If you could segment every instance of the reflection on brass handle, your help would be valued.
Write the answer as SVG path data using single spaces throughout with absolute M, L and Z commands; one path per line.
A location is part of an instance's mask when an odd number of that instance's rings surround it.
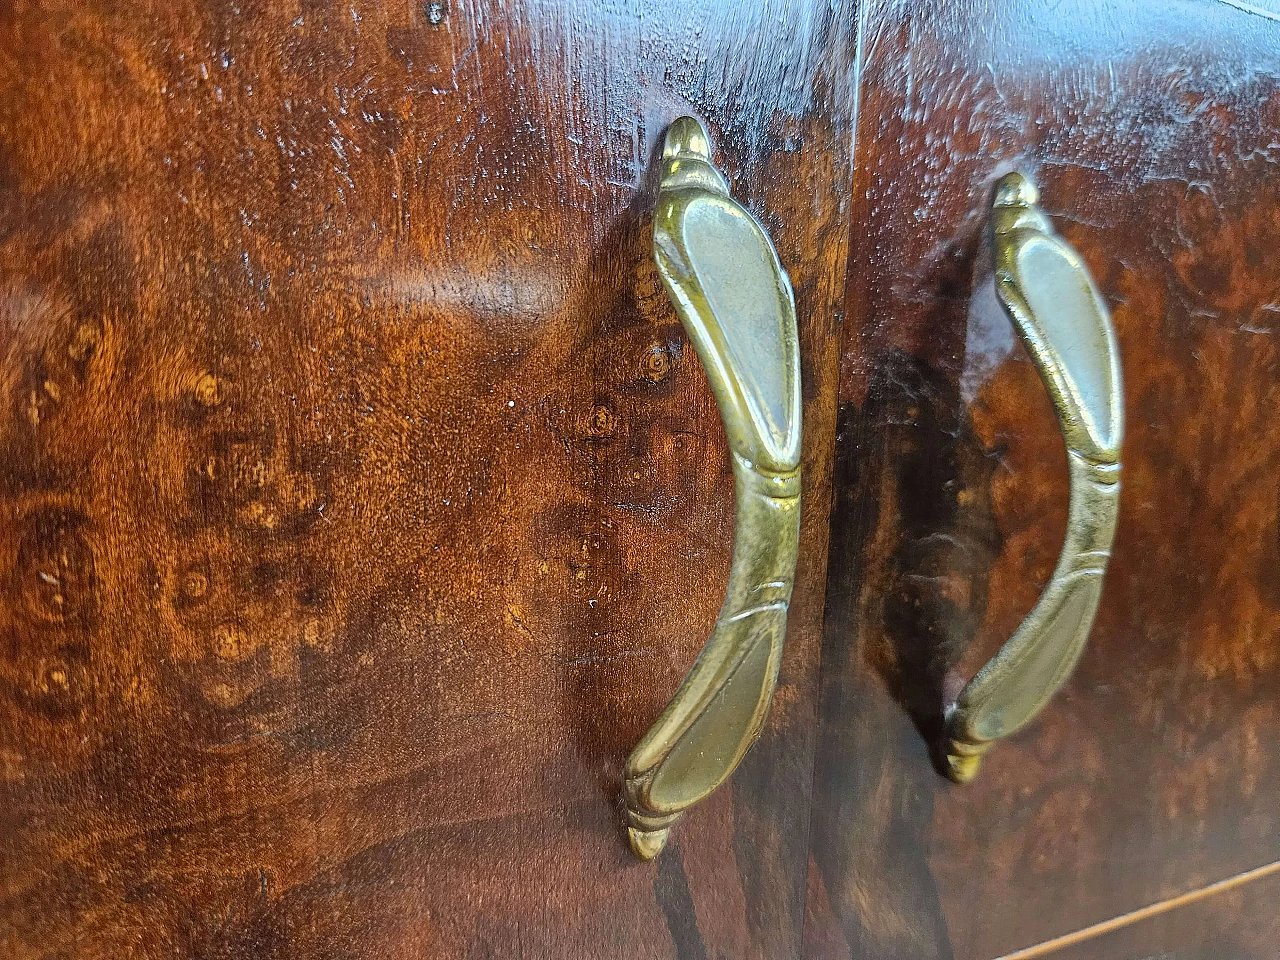
M 798 337 L 790 283 L 762 226 L 728 194 L 728 184 L 712 164 L 708 136 L 697 120 L 684 116 L 668 129 L 663 154 L 663 172 L 654 219 L 654 256 L 665 287 L 702 362 L 718 404 L 732 455 L 736 494 L 736 522 L 732 564 L 726 597 L 710 637 L 677 693 L 628 758 L 625 787 L 631 848 L 640 859 L 651 859 L 663 848 L 672 822 L 730 776 L 762 728 L 776 683 L 796 565 L 799 539 L 801 408 Z
M 1050 394 L 1068 452 L 1070 493 L 1066 540 L 1052 578 L 1032 611 L 1005 645 L 964 688 L 947 714 L 948 773 L 959 783 L 974 778 L 982 755 L 994 741 L 1028 724 L 1065 682 L 1082 652 L 1096 613 L 1117 519 L 1123 417 L 1120 359 L 1108 311 L 1078 254 L 1057 235 L 1037 207 L 1038 191 L 1025 177 L 1015 173 L 1003 177 L 995 189 L 991 224 L 997 293 Z

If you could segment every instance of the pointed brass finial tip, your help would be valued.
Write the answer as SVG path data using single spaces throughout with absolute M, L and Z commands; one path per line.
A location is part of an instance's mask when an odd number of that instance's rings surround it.
M 642 830 L 635 827 L 628 827 L 628 837 L 631 849 L 637 858 L 644 861 L 649 861 L 655 858 L 663 849 L 669 836 L 669 828 L 663 828 L 655 830 Z
M 967 784 L 975 778 L 981 765 L 981 756 L 965 756 L 952 753 L 947 755 L 947 775 L 954 782 L 958 784 Z
M 664 143 L 663 159 L 671 159 L 681 155 L 694 155 L 709 162 L 711 157 L 710 139 L 704 127 L 695 117 L 683 116 L 674 121 L 667 130 Z
M 993 206 L 1000 207 L 1031 207 L 1037 204 L 1039 199 L 1039 191 L 1032 181 L 1021 173 L 1011 172 L 1000 178 L 996 185 L 993 200 Z

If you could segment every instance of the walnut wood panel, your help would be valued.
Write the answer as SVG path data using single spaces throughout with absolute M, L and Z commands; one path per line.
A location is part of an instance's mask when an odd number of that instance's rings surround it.
M 46 0 L 0 9 L 0 864 L 0 953 L 9 958 L 785 957 L 798 955 L 803 917 L 816 686 L 852 138 L 853 11 L 844 3 L 642 4 L 264 0 Z M 681 680 L 714 620 L 729 569 L 732 528 L 731 475 L 718 415 L 703 374 L 650 268 L 651 155 L 666 123 L 689 109 L 708 119 L 735 190 L 767 224 L 796 287 L 805 365 L 805 521 L 791 632 L 771 722 L 732 785 L 687 818 L 658 864 L 634 864 L 618 830 L 621 761 Z
M 1280 900 L 1280 878 L 1271 874 L 1166 910 L 1153 905 L 1160 912 L 1149 915 L 1145 913 L 1131 922 L 1118 918 L 1124 925 L 1040 953 L 1047 960 L 1274 960 L 1280 940 L 1280 916 L 1274 907 Z M 1036 960 L 1029 953 L 1007 960 Z
M 806 945 L 810 958 L 990 960 L 1280 859 L 1280 761 L 1280 494 L 1280 257 L 1280 7 L 1264 3 L 918 2 L 883 0 L 867 8 L 851 224 L 849 309 L 843 358 Z M 1035 175 L 1058 229 L 1079 249 L 1113 310 L 1125 370 L 1127 430 L 1119 532 L 1092 641 L 1072 681 L 1032 726 L 992 751 L 975 783 L 955 787 L 936 774 L 927 744 L 937 740 L 942 702 L 1016 629 L 1050 576 L 1061 542 L 1067 506 L 1065 455 L 1045 390 L 995 300 L 984 236 L 991 184 L 1013 167 Z M 1205 935 L 1198 956 L 1230 956 L 1230 930 Z

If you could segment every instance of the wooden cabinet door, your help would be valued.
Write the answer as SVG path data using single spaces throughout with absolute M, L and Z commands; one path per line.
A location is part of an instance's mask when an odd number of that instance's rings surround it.
M 0 954 L 7 958 L 686 958 L 799 956 L 808 857 L 808 817 L 851 164 L 856 16 L 851 3 L 654 4 L 278 0 L 39 0 L 0 9 L 0 852 Z M 732 485 L 722 426 L 704 374 L 654 275 L 649 228 L 654 150 L 670 120 L 691 111 L 708 121 L 734 192 L 766 225 L 795 284 L 804 361 L 805 519 L 789 641 L 769 727 L 732 784 L 686 817 L 659 862 L 639 865 L 625 847 L 619 801 L 621 763 L 694 661 L 722 599 L 732 543 Z
M 927 3 L 872 0 L 866 7 L 852 203 L 849 298 L 843 345 L 828 606 L 823 646 L 821 728 L 816 765 L 806 952 L 813 958 L 990 960 L 994 958 L 1272 960 L 1280 949 L 1277 804 L 1280 794 L 1280 496 L 1280 256 L 1280 7 L 1273 3 L 1100 3 L 1093 0 Z M 956 787 L 933 771 L 926 743 L 937 736 L 948 670 L 968 677 L 1019 625 L 1050 575 L 1062 540 L 1067 504 L 1064 448 L 1043 385 L 995 300 L 986 232 L 992 182 L 1010 168 L 1033 174 L 1056 227 L 1081 253 L 1113 312 L 1124 369 L 1126 422 L 1119 529 L 1092 639 L 1072 681 L 1029 728 L 993 749 L 974 783 Z
M 0 9 L 0 907 L 0 955 L 18 960 L 473 958 L 848 958 L 1272 960 L 1276 944 L 1280 569 L 1277 317 L 1280 313 L 1280 9 L 1273 0 L 1104 4 L 1094 0 L 631 3 L 38 0 Z M 767 227 L 796 288 L 804 382 L 804 521 L 786 650 L 769 724 L 731 783 L 685 817 L 656 863 L 637 864 L 622 839 L 621 764 L 695 659 L 723 596 L 733 535 L 731 466 L 712 392 L 650 262 L 656 150 L 665 126 L 685 112 L 706 120 L 734 192 Z M 1125 370 L 1127 430 L 1120 528 L 1092 642 L 1072 681 L 1032 726 L 995 748 L 975 782 L 958 788 L 937 775 L 929 757 L 949 676 L 971 674 L 1020 623 L 1052 570 L 1066 517 L 1065 456 L 1045 392 L 994 298 L 984 236 L 991 183 L 1014 167 L 1034 175 L 1057 229 L 1080 251 L 1113 312 Z

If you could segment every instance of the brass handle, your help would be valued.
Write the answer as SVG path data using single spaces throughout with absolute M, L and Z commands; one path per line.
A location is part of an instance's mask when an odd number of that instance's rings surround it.
M 736 519 L 732 564 L 726 597 L 710 636 L 677 693 L 630 755 L 626 768 L 625 791 L 631 848 L 638 857 L 651 860 L 664 846 L 670 827 L 683 811 L 708 795 L 730 776 L 762 728 L 776 683 L 799 547 L 801 412 L 798 338 L 791 285 L 762 226 L 729 195 L 727 182 L 712 164 L 709 138 L 697 119 L 682 117 L 667 130 L 652 244 L 659 274 L 701 360 L 717 401 L 732 455 L 736 495 Z
M 959 783 L 974 778 L 983 753 L 998 739 L 1028 724 L 1065 682 L 1082 653 L 1097 610 L 1117 520 L 1123 419 L 1121 368 L 1115 334 L 1106 307 L 1079 255 L 1057 235 L 1037 206 L 1039 192 L 1027 178 L 1015 173 L 1004 176 L 994 191 L 991 228 L 997 295 L 1031 356 L 1050 395 L 1067 448 L 1069 468 L 1069 509 L 1065 542 L 1052 577 L 1034 608 L 1007 643 L 969 682 L 946 714 L 948 773 Z

